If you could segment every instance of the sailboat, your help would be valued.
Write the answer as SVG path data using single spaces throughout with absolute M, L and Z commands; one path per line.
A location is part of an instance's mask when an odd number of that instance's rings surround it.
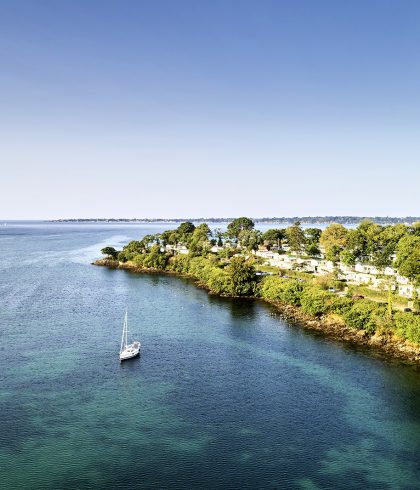
M 126 360 L 135 357 L 139 355 L 140 349 L 140 345 L 141 345 L 139 341 L 134 341 L 130 344 L 128 344 L 128 325 L 127 312 L 126 310 L 125 315 L 121 343 L 120 351 L 119 355 L 120 361 Z

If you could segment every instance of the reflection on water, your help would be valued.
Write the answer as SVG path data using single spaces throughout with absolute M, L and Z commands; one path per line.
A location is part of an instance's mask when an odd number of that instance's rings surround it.
M 169 276 L 135 274 L 90 266 L 97 248 L 160 230 L 143 226 L 120 226 L 116 234 L 114 226 L 48 226 L 14 228 L 13 242 L 0 240 L 0 322 L 2 334 L 0 364 L 2 379 L 0 390 L 0 480 L 5 488 L 41 489 L 96 488 L 332 488 L 337 489 L 382 488 L 420 488 L 420 374 L 416 369 L 380 360 L 370 355 L 293 326 L 270 314 L 271 308 L 257 301 L 217 298 L 196 287 L 189 281 Z M 130 331 L 142 341 L 141 357 L 120 365 L 118 351 L 125 305 L 129 307 Z

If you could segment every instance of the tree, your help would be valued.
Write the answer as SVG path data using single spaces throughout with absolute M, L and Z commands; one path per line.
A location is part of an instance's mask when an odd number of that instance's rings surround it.
M 189 222 L 184 222 L 179 225 L 177 229 L 175 230 L 177 235 L 178 241 L 184 244 L 188 243 L 195 229 L 195 225 L 193 223 Z
M 304 231 L 305 237 L 305 251 L 308 256 L 314 257 L 318 257 L 321 253 L 319 247 L 319 243 L 320 237 L 322 233 L 322 230 L 317 228 L 309 228 Z
M 110 258 L 116 260 L 118 256 L 118 251 L 113 247 L 109 247 L 109 246 L 101 249 L 101 253 L 108 256 L 108 258 Z
M 242 256 L 236 256 L 231 259 L 230 265 L 225 269 L 228 273 L 233 285 L 233 293 L 238 296 L 253 295 L 256 287 L 256 274 L 254 266 Z
M 356 229 L 348 231 L 346 249 L 351 253 L 355 261 L 366 262 L 372 263 L 372 259 L 373 255 L 377 249 L 377 244 L 379 237 L 383 230 L 383 227 L 374 223 L 370 220 L 363 220 Z M 383 258 L 379 260 L 383 262 Z
M 375 228 L 371 228 L 372 242 L 373 240 L 371 255 L 371 263 L 379 269 L 383 270 L 386 267 L 391 266 L 396 247 L 400 239 L 407 234 L 407 227 L 401 223 L 396 225 L 388 226 L 384 228 L 378 233 L 374 234 Z M 377 227 L 375 231 L 378 231 Z
M 198 226 L 197 226 L 191 236 L 190 240 L 188 244 L 189 252 L 192 256 L 207 255 L 210 249 L 210 243 L 209 238 L 211 235 L 211 230 L 207 224 L 204 223 Z
M 217 246 L 222 247 L 223 245 L 223 239 L 222 241 L 224 234 L 219 227 L 214 230 L 214 235 L 217 241 Z
M 340 254 L 344 249 L 347 243 L 348 235 L 348 231 L 343 225 L 339 224 L 330 224 L 322 233 L 320 239 L 320 243 L 324 250 L 326 258 L 334 263 L 339 262 Z
M 285 229 L 288 245 L 291 251 L 300 254 L 302 250 L 305 243 L 305 236 L 298 220 L 291 226 Z
M 400 239 L 396 248 L 396 256 L 395 265 L 399 273 L 403 276 L 411 280 L 415 284 L 420 284 L 420 236 L 410 235 L 406 235 Z
M 252 230 L 254 227 L 254 222 L 250 218 L 244 217 L 234 219 L 228 226 L 227 229 L 226 236 L 237 241 L 239 235 L 241 231 L 246 230 Z
M 258 246 L 262 241 L 262 233 L 258 230 L 244 230 L 239 233 L 238 238 L 240 245 L 245 248 L 249 251 L 254 251 L 258 250 Z
M 270 229 L 265 232 L 264 232 L 262 236 L 262 240 L 267 247 L 270 248 L 274 245 L 278 245 L 280 250 L 280 245 L 282 240 L 286 237 L 285 232 L 283 229 Z
M 159 235 L 147 234 L 149 235 L 145 235 L 140 242 L 141 246 L 143 250 L 147 250 L 152 246 L 156 244 L 159 240 Z

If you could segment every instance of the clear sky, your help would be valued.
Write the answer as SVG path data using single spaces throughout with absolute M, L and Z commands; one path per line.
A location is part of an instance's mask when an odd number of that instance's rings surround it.
M 420 4 L 419 0 L 308 1 L 254 0 L 59 0 L 0 0 L 0 219 L 79 217 L 170 217 L 330 215 L 420 215 Z

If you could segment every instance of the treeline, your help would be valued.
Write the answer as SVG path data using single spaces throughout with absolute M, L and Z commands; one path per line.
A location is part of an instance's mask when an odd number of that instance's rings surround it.
M 358 262 L 372 265 L 381 271 L 390 266 L 394 267 L 402 276 L 406 277 L 416 285 L 420 284 L 420 223 L 409 225 L 400 224 L 383 226 L 365 219 L 356 229 L 349 229 L 340 224 L 331 224 L 323 230 L 316 228 L 302 228 L 299 221 L 286 228 L 270 229 L 263 233 L 255 228 L 255 224 L 250 218 L 242 217 L 232 221 L 223 233 L 219 227 L 212 232 L 206 223 L 195 226 L 192 222 L 183 222 L 175 229 L 152 235 L 146 235 L 142 240 L 129 242 L 118 255 L 118 259 L 123 262 L 131 259 L 137 254 L 148 252 L 152 246 L 163 247 L 170 245 L 174 247 L 186 246 L 191 256 L 207 256 L 214 245 L 225 248 L 220 253 L 226 257 L 235 253 L 237 248 L 253 253 L 262 245 L 279 253 L 290 252 L 302 257 L 313 258 L 325 258 L 335 264 L 342 263 L 353 267 Z M 109 254 L 117 258 L 117 251 L 111 250 Z

